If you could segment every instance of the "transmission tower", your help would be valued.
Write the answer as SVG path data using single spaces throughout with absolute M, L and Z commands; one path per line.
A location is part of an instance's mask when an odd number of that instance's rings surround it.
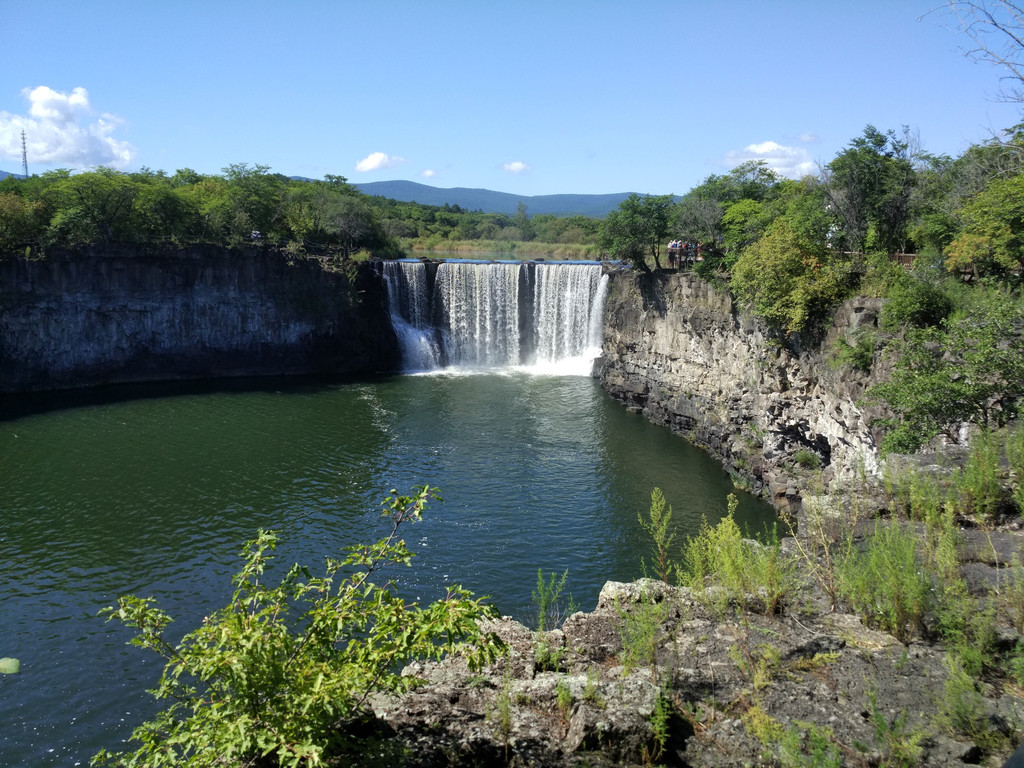
M 26 140 L 26 134 L 23 128 L 21 132 L 22 148 L 23 173 L 25 179 L 28 179 L 27 149 Z

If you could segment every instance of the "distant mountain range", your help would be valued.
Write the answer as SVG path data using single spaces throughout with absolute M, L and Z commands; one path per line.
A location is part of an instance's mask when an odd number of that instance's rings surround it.
M 514 214 L 520 202 L 527 206 L 527 215 L 546 214 L 565 216 L 579 215 L 599 218 L 618 208 L 619 204 L 631 193 L 600 194 L 565 194 L 526 196 L 473 188 L 440 188 L 409 181 L 383 181 L 352 184 L 366 195 L 379 196 L 401 201 L 440 206 L 447 204 L 456 205 L 470 211 L 479 210 L 488 213 Z
M 466 210 L 514 215 L 520 202 L 527 206 L 527 215 L 550 214 L 561 216 L 581 215 L 598 219 L 617 209 L 620 203 L 628 197 L 630 193 L 600 194 L 563 194 L 526 196 L 473 188 L 439 188 L 414 182 L 398 180 L 352 184 L 365 194 L 406 202 L 415 202 L 433 206 L 456 205 Z M 0 180 L 10 175 L 21 176 L 0 170 Z

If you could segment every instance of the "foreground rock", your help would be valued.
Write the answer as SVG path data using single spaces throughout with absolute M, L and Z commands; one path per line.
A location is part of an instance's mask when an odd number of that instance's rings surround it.
M 856 616 L 833 612 L 769 617 L 747 612 L 746 617 L 718 620 L 687 591 L 645 579 L 632 584 L 606 583 L 594 612 L 573 614 L 560 630 L 541 635 L 506 617 L 487 626 L 508 644 L 509 654 L 484 672 L 474 673 L 459 659 L 415 665 L 406 671 L 425 682 L 407 695 L 377 698 L 373 709 L 386 730 L 403 743 L 412 766 L 554 766 L 669 765 L 688 766 L 837 765 L 865 766 L 886 765 L 958 766 L 980 763 L 983 745 L 950 736 L 939 722 L 948 670 L 941 647 L 916 642 L 905 647 L 892 636 L 866 628 Z M 982 706 L 990 733 L 988 764 L 1001 765 L 1024 718 L 1024 703 L 1017 694 L 988 686 Z

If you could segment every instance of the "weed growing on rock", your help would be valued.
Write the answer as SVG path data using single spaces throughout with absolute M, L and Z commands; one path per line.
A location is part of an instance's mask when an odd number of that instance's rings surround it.
M 981 430 L 971 439 L 971 446 L 967 461 L 962 470 L 954 475 L 954 491 L 958 497 L 961 511 L 969 515 L 976 515 L 983 519 L 991 519 L 999 511 L 1003 500 L 999 461 L 999 442 L 995 434 L 988 430 Z
M 617 608 L 620 620 L 620 631 L 623 647 L 620 659 L 623 666 L 628 670 L 645 666 L 656 667 L 658 663 L 657 655 L 659 644 L 663 636 L 663 625 L 668 615 L 670 606 L 664 601 L 658 602 L 646 597 L 627 610 L 621 606 Z
M 771 614 L 780 612 L 799 588 L 796 560 L 783 553 L 776 528 L 769 531 L 764 544 L 744 539 L 734 517 L 738 500 L 730 493 L 727 514 L 715 527 L 703 521 L 699 533 L 688 541 L 684 549 L 680 578 L 683 585 L 692 589 L 700 600 L 719 617 L 724 616 L 732 604 L 746 606 L 751 599 L 758 601 L 763 612 Z
M 672 507 L 667 505 L 661 489 L 656 487 L 651 491 L 651 503 L 647 520 L 638 512 L 638 520 L 643 530 L 651 536 L 654 551 L 655 565 L 658 577 L 668 585 L 669 575 L 673 567 L 669 558 L 669 551 L 674 539 L 674 533 L 670 532 L 672 513 Z M 646 563 L 641 559 L 641 565 L 646 577 Z
M 888 632 L 905 644 L 924 627 L 924 620 L 933 603 L 932 582 L 928 574 L 922 570 L 918 555 L 918 543 L 912 531 L 898 521 L 877 524 L 864 550 L 853 549 L 838 569 L 840 593 L 869 624 Z
M 984 698 L 978 690 L 975 683 L 958 658 L 950 654 L 945 660 L 948 676 L 944 686 L 943 696 L 937 703 L 936 721 L 938 726 L 955 738 L 966 738 L 974 742 L 985 752 L 989 752 L 999 747 L 1004 739 L 993 727 L 987 716 Z
M 888 768 L 913 768 L 919 764 L 923 749 L 921 744 L 925 737 L 925 733 L 922 728 L 908 729 L 907 722 L 908 716 L 905 709 L 891 719 L 887 719 L 879 707 L 877 700 L 877 692 L 870 688 L 868 692 L 871 722 L 875 728 L 876 740 L 884 756 L 882 765 Z
M 572 710 L 574 699 L 572 692 L 568 684 L 563 680 L 559 680 L 555 686 L 556 702 L 560 714 L 563 720 L 568 720 Z
M 546 581 L 542 569 L 538 569 L 536 586 L 532 594 L 533 602 L 537 610 L 537 631 L 542 633 L 548 630 L 557 628 L 565 617 L 576 611 L 579 607 L 570 593 L 566 599 L 566 604 L 562 605 L 563 595 L 569 572 L 567 568 L 559 577 L 552 571 Z

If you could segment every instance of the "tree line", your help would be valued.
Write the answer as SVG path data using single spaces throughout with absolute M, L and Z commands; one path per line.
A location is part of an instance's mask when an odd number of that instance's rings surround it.
M 433 206 L 363 195 L 342 176 L 328 175 L 322 180 L 294 179 L 270 172 L 269 166 L 242 163 L 226 166 L 221 174 L 201 174 L 187 167 L 170 174 L 145 168 L 131 174 L 103 167 L 78 174 L 62 168 L 24 179 L 9 176 L 0 181 L 0 254 L 38 254 L 51 247 L 70 248 L 113 242 L 180 246 L 204 242 L 229 248 L 258 241 L 299 253 L 328 253 L 348 257 L 360 251 L 383 257 L 399 256 L 412 246 L 440 249 L 455 241 L 536 242 L 555 244 L 596 244 L 601 221 L 583 216 L 530 215 L 522 203 L 514 215 L 468 211 L 457 205 Z

